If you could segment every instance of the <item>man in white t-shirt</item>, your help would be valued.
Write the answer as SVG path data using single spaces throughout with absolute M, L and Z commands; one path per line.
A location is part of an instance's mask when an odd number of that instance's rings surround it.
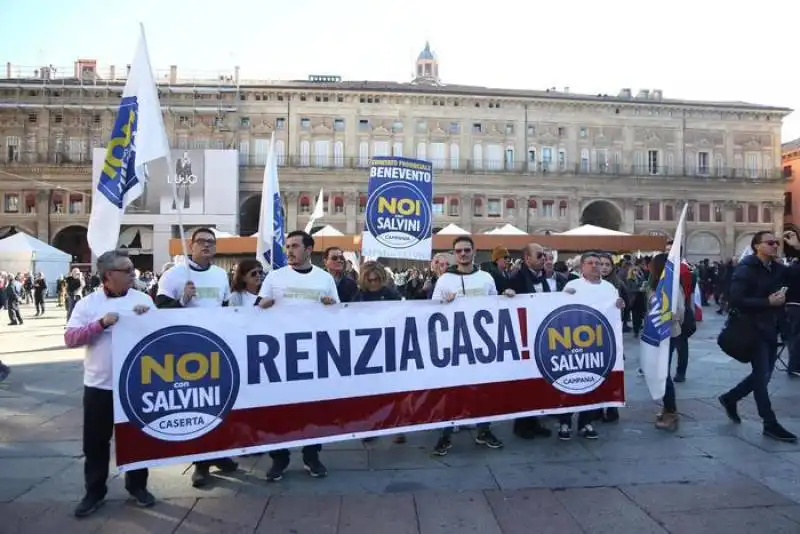
M 433 290 L 431 300 L 449 304 L 460 297 L 497 295 L 496 285 L 493 277 L 487 272 L 479 270 L 474 264 L 475 245 L 470 236 L 457 236 L 453 242 L 453 250 L 456 264 L 439 277 Z M 478 432 L 474 440 L 476 444 L 495 449 L 503 448 L 504 444 L 491 432 L 489 423 L 480 423 L 477 426 Z M 442 433 L 433 450 L 433 455 L 442 456 L 447 454 L 452 446 L 450 438 L 455 428 L 451 426 L 443 429 Z M 512 298 L 515 294 L 514 290 L 506 289 L 503 294 Z
M 615 302 L 617 308 L 622 310 L 625 304 L 614 285 L 607 281 L 602 279 L 600 268 L 601 255 L 595 252 L 587 252 L 581 256 L 581 278 L 569 281 L 564 288 L 563 292 L 568 294 L 585 295 L 590 295 L 594 300 L 602 302 Z M 598 439 L 598 434 L 591 423 L 594 410 L 586 410 L 578 413 L 577 427 L 580 434 L 587 439 Z M 563 441 L 571 440 L 572 426 L 572 413 L 559 415 L 560 427 L 558 438 Z
M 310 264 L 315 240 L 307 233 L 299 230 L 291 232 L 287 235 L 285 243 L 288 265 L 270 272 L 263 281 L 259 294 L 258 304 L 261 308 L 266 309 L 276 305 L 280 306 L 300 303 L 321 303 L 325 305 L 331 305 L 339 302 L 336 282 L 328 272 Z M 327 476 L 327 469 L 319 459 L 320 445 L 309 445 L 302 448 L 304 467 L 313 478 L 321 478 Z M 273 463 L 266 475 L 267 481 L 276 482 L 282 479 L 284 473 L 290 462 L 290 452 L 287 448 L 270 452 Z
M 190 256 L 185 263 L 175 265 L 163 273 L 159 281 L 155 303 L 158 308 L 221 307 L 228 306 L 230 295 L 229 279 L 226 271 L 211 263 L 216 253 L 216 236 L 210 228 L 199 228 L 194 231 L 191 238 Z M 237 471 L 238 464 L 230 458 L 219 458 L 214 460 L 195 462 L 191 479 L 193 487 L 204 487 L 210 480 L 210 467 L 214 465 L 220 472 L 229 473 Z
M 74 511 L 75 517 L 82 518 L 91 515 L 102 506 L 107 490 L 106 482 L 109 474 L 110 448 L 114 425 L 112 384 L 113 378 L 111 331 L 119 319 L 119 313 L 133 312 L 137 314 L 145 313 L 154 306 L 149 295 L 131 289 L 134 282 L 134 267 L 125 250 L 105 252 L 97 258 L 97 270 L 102 283 L 102 290 L 92 292 L 75 303 L 64 334 L 65 344 L 70 348 L 85 347 L 83 409 L 84 415 L 83 436 L 85 495 Z M 125 472 L 125 488 L 142 508 L 154 506 L 155 498 L 147 490 L 148 469 L 140 469 Z

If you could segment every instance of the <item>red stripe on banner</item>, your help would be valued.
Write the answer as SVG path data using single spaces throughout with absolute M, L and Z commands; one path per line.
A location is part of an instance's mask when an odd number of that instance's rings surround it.
M 618 371 L 612 373 L 598 389 L 583 395 L 569 395 L 561 393 L 541 378 L 535 379 L 386 394 L 365 397 L 343 398 L 289 405 L 258 407 L 231 411 L 218 428 L 196 439 L 183 442 L 169 442 L 151 438 L 130 422 L 115 425 L 118 464 L 124 464 L 269 444 L 442 422 L 487 417 L 538 410 L 568 408 L 607 402 L 624 402 L 624 372 Z

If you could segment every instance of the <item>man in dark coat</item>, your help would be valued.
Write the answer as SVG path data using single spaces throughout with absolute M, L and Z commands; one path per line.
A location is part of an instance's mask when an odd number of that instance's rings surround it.
M 510 281 L 509 274 L 509 269 L 511 262 L 510 254 L 506 248 L 501 246 L 496 246 L 492 251 L 492 261 L 481 264 L 481 269 L 491 275 L 494 280 L 498 294 L 502 294 L 505 290 L 509 288 Z

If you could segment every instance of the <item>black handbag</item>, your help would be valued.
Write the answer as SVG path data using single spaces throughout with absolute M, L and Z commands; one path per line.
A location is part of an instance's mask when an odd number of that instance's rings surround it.
M 752 355 L 758 341 L 758 334 L 753 324 L 752 319 L 744 315 L 732 312 L 729 316 L 717 339 L 718 345 L 723 352 L 739 362 L 747 364 L 751 361 Z

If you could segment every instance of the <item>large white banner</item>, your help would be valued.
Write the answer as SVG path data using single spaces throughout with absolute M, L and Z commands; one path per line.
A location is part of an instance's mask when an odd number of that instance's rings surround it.
M 446 426 L 452 424 L 508 419 L 521 415 L 556 413 L 624 404 L 621 322 L 615 302 L 598 302 L 574 295 L 554 294 L 461 298 L 448 305 L 426 301 L 378 302 L 328 306 L 282 301 L 270 309 L 242 308 L 154 310 L 141 316 L 125 315 L 113 331 L 115 426 L 118 465 L 126 469 Z

